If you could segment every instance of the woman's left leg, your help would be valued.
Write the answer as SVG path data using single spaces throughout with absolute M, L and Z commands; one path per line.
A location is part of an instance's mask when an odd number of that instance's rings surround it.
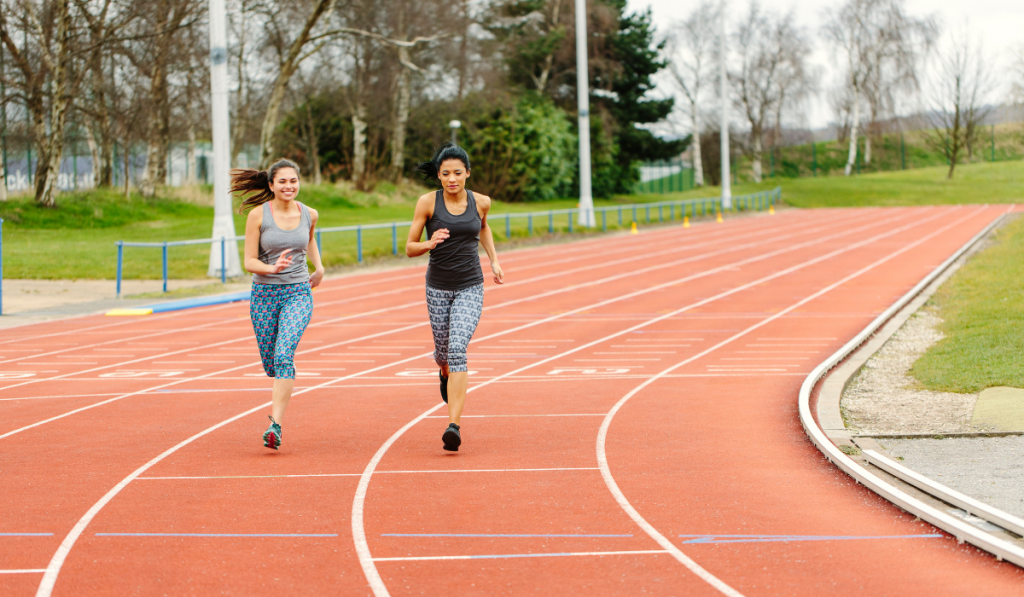
M 464 408 L 468 386 L 468 367 L 467 354 L 468 346 L 479 323 L 482 314 L 484 294 L 483 284 L 457 291 L 451 307 L 447 361 L 449 370 L 448 391 L 448 406 L 450 422 L 459 425 L 462 412 Z
M 311 319 L 313 306 L 311 290 L 308 284 L 301 284 L 289 289 L 283 301 L 278 319 L 276 343 L 274 349 L 274 362 L 275 378 L 273 390 L 273 403 L 272 410 L 274 419 L 280 424 L 283 418 L 292 394 L 295 375 L 294 356 L 304 331 Z

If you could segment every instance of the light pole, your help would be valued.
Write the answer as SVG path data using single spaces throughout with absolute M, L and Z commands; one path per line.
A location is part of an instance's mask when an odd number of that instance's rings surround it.
M 459 120 L 452 120 L 448 123 L 451 130 L 451 143 L 454 145 L 458 145 L 458 130 L 462 125 Z
M 729 129 L 728 96 L 727 70 L 726 9 L 724 1 L 720 9 L 720 57 L 719 62 L 721 109 L 720 143 L 721 151 L 721 201 L 723 210 L 731 208 L 731 175 Z
M 578 120 L 580 195 L 578 221 L 581 225 L 592 227 L 596 225 L 592 193 L 589 112 L 589 93 L 586 16 L 586 0 L 575 0 L 577 75 Z
M 223 271 L 228 278 L 242 276 L 239 260 L 232 213 L 232 201 L 229 192 L 230 148 L 230 127 L 228 101 L 227 31 L 226 22 L 226 0 L 210 0 L 210 14 L 211 100 L 211 118 L 213 142 L 213 172 L 215 213 L 212 238 L 218 241 L 211 244 L 208 277 L 221 277 Z M 222 243 L 221 238 L 233 239 Z M 222 257 L 227 263 L 222 263 Z

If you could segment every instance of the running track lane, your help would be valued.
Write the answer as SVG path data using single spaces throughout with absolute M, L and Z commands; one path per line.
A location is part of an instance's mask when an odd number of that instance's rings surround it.
M 438 458 L 440 420 L 426 419 L 395 443 L 370 486 L 366 512 L 369 543 L 376 558 L 518 555 L 529 553 L 641 552 L 603 557 L 499 558 L 438 564 L 432 560 L 380 561 L 387 587 L 394 593 L 446 590 L 445 580 L 458 577 L 460 591 L 509 592 L 533 582 L 557 591 L 583 579 L 597 593 L 634 593 L 637 587 L 700 591 L 680 565 L 665 554 L 645 553 L 660 549 L 621 510 L 602 483 L 593 452 L 595 432 L 611 405 L 637 384 L 692 350 L 695 355 L 725 338 L 720 331 L 782 309 L 849 273 L 951 224 L 956 224 L 935 239 L 954 244 L 953 234 L 979 229 L 992 215 L 964 209 L 916 211 L 918 220 L 934 219 L 844 255 L 704 305 L 595 346 L 564 357 L 566 343 L 577 346 L 615 334 L 686 304 L 700 301 L 805 262 L 853 240 L 839 238 L 830 245 L 726 270 L 679 288 L 669 288 L 500 337 L 474 348 L 479 380 L 516 371 L 537 357 L 557 357 L 535 371 L 523 371 L 474 391 L 469 414 L 532 414 L 591 415 L 560 417 L 484 417 L 467 419 L 467 450 L 451 458 Z M 81 538 L 59 580 L 56 591 L 87 592 L 128 585 L 144 593 L 176 589 L 219 591 L 226 587 L 245 593 L 276 592 L 289 585 L 350 593 L 366 587 L 345 532 L 352 489 L 371 453 L 396 429 L 434 401 L 435 382 L 378 372 L 342 383 L 343 392 L 311 391 L 289 417 L 294 449 L 266 459 L 257 449 L 239 454 L 238 446 L 263 425 L 256 415 L 248 425 L 229 425 L 192 443 L 146 472 L 146 476 L 191 476 L 271 474 L 320 474 L 353 476 L 256 479 L 139 479 L 108 504 Z M 698 382 L 711 382 L 702 397 L 751 378 L 748 370 L 685 372 L 700 359 L 676 373 L 693 377 L 664 377 L 630 399 L 609 429 L 609 464 L 623 491 L 641 513 L 647 506 L 617 465 L 615 443 L 620 422 L 655 387 L 682 388 Z M 162 414 L 127 401 L 116 406 L 123 412 L 92 411 L 87 426 L 110 420 L 132 420 L 146 426 L 158 451 L 189 435 L 172 417 L 167 399 Z M 621 436 L 630 451 L 660 423 L 672 423 L 664 441 L 653 441 L 641 459 L 625 452 L 627 470 L 648 463 L 655 468 L 640 481 L 679 482 L 658 467 L 657 452 L 677 438 L 672 402 L 631 429 L 628 425 Z M 478 337 L 511 329 L 544 316 L 544 307 L 584 306 L 612 296 L 583 296 L 528 303 L 490 314 Z M 312 535 L 286 538 L 97 536 L 93 533 L 267 533 L 267 522 L 290 526 L 274 532 Z M 722 520 L 722 526 L 693 528 L 690 534 L 855 536 L 845 528 L 801 533 L 791 528 L 724 533 L 731 520 Z M 830 542 L 701 543 L 685 550 L 695 558 L 718 550 L 813 545 L 817 554 Z M 689 524 L 676 507 L 683 497 L 675 487 L 664 495 L 655 492 L 650 507 L 667 506 L 669 520 Z M 825 309 L 813 325 L 838 325 L 873 313 L 860 311 L 862 300 L 849 312 Z M 560 537 L 408 537 L 424 534 L 513 535 L 564 535 Z M 730 358 L 774 358 L 757 356 L 786 348 L 753 346 Z M 952 548 L 971 567 L 990 561 L 962 548 Z M 667 459 L 673 466 L 693 468 L 709 456 L 701 449 L 696 460 Z M 907 221 L 861 232 L 858 240 L 907 225 Z M 903 549 L 935 551 L 920 539 L 902 540 Z M 452 469 L 471 471 L 454 475 L 392 472 Z M 225 397 L 224 411 L 244 405 L 244 395 Z M 725 569 L 747 577 L 754 574 L 752 567 L 737 563 Z M 799 385 L 799 368 L 778 376 L 781 381 Z M 846 541 L 837 552 L 848 553 L 854 543 L 878 545 L 881 540 Z M 722 511 L 735 506 L 734 498 L 707 502 Z M 716 570 L 715 574 L 745 593 L 756 593 Z M 805 444 L 793 415 L 796 434 L 787 436 L 789 444 Z M 873 294 L 887 290 L 884 276 L 868 287 Z M 263 565 L 276 559 L 292 562 L 292 570 Z M 194 412 L 199 419 L 222 417 L 216 407 L 209 412 Z M 179 395 L 174 396 L 174 407 L 192 412 Z M 944 247 L 924 243 L 920 251 L 942 252 Z M 895 210 L 881 210 L 879 222 L 894 218 Z M 48 542 L 50 551 L 64 533 L 58 529 Z M 897 517 L 887 508 L 876 507 L 887 521 Z M 644 512 L 655 529 L 664 526 L 653 514 Z M 892 533 L 871 532 L 872 536 L 905 535 L 903 527 Z M 197 566 L 204 553 L 215 561 L 205 567 Z M 705 431 L 732 429 L 726 416 L 722 424 Z M 553 444 L 542 450 L 536 441 L 547 436 Z M 309 501 L 310 491 L 330 498 Z M 730 477 L 741 484 L 750 471 Z M 11 575 L 0 580 L 26 579 L 32 575 Z M 237 380 L 224 380 L 223 389 L 238 385 Z M 549 365 L 564 368 L 549 378 Z M 207 426 L 197 419 L 190 433 Z M 50 431 L 52 437 L 81 430 Z M 424 345 L 427 333 L 410 344 Z M 642 340 L 643 348 L 634 348 L 630 340 Z M 763 392 L 764 376 L 754 390 Z M 760 343 L 786 344 L 769 338 Z M 71 424 L 73 417 L 52 425 Z M 23 567 L 39 568 L 38 560 Z M 609 373 L 626 367 L 630 373 Z M 668 276 L 642 284 L 667 281 Z M 16 539 L 24 545 L 35 538 Z M 586 373 L 589 367 L 605 375 Z

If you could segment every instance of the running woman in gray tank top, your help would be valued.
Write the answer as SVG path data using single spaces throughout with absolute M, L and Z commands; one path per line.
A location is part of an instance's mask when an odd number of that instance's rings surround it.
M 245 268 L 254 275 L 250 303 L 250 313 L 264 369 L 268 377 L 274 377 L 271 424 L 263 435 L 264 446 L 277 450 L 282 442 L 281 423 L 291 397 L 295 378 L 294 357 L 299 341 L 312 316 L 313 303 L 311 290 L 322 282 L 323 267 L 314 235 L 318 213 L 297 201 L 300 186 L 298 165 L 282 159 L 265 172 L 252 169 L 232 169 L 232 192 L 245 197 L 240 210 L 251 209 L 247 217 L 245 241 Z M 307 265 L 307 258 L 316 270 L 310 275 Z
M 435 345 L 434 358 L 439 367 L 441 397 L 448 405 L 450 423 L 442 436 L 444 450 L 457 451 L 462 443 L 460 421 L 465 402 L 468 385 L 467 347 L 482 315 L 484 291 L 484 276 L 480 265 L 479 246 L 483 246 L 488 256 L 494 283 L 503 284 L 504 274 L 498 262 L 491 229 L 486 222 L 492 199 L 466 189 L 466 182 L 470 175 L 470 159 L 463 149 L 450 143 L 443 146 L 430 161 L 419 165 L 418 169 L 429 183 L 439 179 L 444 189 L 419 197 L 406 246 L 407 256 L 414 257 L 430 252 L 426 281 L 427 304 Z M 427 241 L 420 241 L 425 228 L 427 232 Z

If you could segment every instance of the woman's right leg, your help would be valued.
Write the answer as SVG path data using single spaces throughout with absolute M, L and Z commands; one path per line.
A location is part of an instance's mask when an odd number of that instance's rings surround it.
M 434 288 L 426 286 L 426 295 L 428 311 L 435 347 L 434 355 L 435 361 L 441 370 L 442 377 L 449 378 L 448 357 L 450 319 L 452 303 L 454 299 L 454 292 Z

